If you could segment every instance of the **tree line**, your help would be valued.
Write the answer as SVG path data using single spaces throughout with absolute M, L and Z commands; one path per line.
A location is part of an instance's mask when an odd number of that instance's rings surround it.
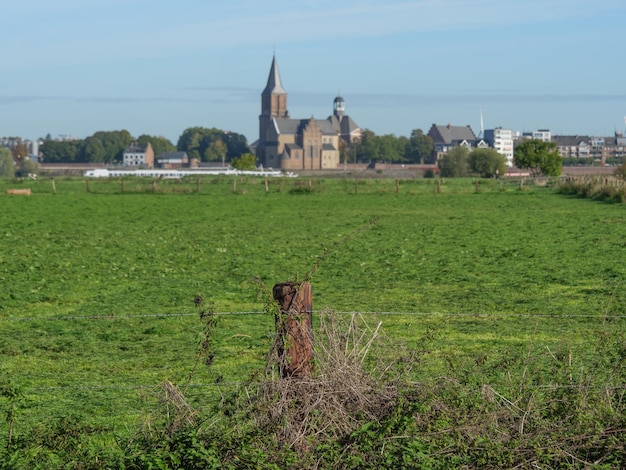
M 244 135 L 215 128 L 191 127 L 184 131 L 175 145 L 165 137 L 144 134 L 134 139 L 127 130 L 115 131 L 100 131 L 84 139 L 57 141 L 47 136 L 40 148 L 42 161 L 46 163 L 98 163 L 113 164 L 122 162 L 125 148 L 134 142 L 143 145 L 150 143 L 157 158 L 162 152 L 185 151 L 189 158 L 207 162 L 216 161 L 227 162 L 241 169 L 254 168 L 257 162 Z M 340 143 L 341 161 L 374 163 L 378 162 L 423 164 L 436 162 L 443 177 L 460 177 L 474 174 L 489 177 L 501 175 L 506 172 L 506 159 L 492 148 L 470 150 L 462 147 L 452 149 L 437 160 L 432 138 L 419 129 L 414 129 L 408 137 L 391 134 L 377 135 L 371 130 L 365 129 L 360 140 L 350 144 Z M 533 174 L 557 175 L 561 173 L 562 161 L 555 144 L 531 140 L 516 146 L 515 163 L 518 168 L 529 168 Z
M 411 132 L 410 137 L 400 136 L 389 134 L 378 136 L 372 131 L 367 129 L 363 131 L 361 139 L 350 146 L 344 146 L 341 150 L 344 158 L 349 162 L 376 162 L 403 163 L 412 163 L 421 164 L 434 162 L 434 144 L 432 138 L 426 134 L 420 129 L 416 129 Z
M 134 139 L 127 130 L 115 131 L 100 131 L 84 139 L 57 141 L 47 136 L 40 148 L 41 158 L 44 163 L 101 163 L 112 164 L 122 162 L 125 148 L 134 142 L 143 145 L 151 144 L 154 153 L 157 158 L 160 153 L 177 151 L 186 152 L 189 158 L 195 158 L 201 161 L 229 161 L 244 154 L 249 153 L 249 149 L 246 137 L 240 134 L 221 130 L 214 128 L 193 127 L 185 130 L 175 145 L 165 137 L 144 134 Z

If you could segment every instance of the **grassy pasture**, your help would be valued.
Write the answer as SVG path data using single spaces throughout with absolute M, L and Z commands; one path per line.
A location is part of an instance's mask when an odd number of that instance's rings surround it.
M 152 392 L 164 378 L 184 384 L 192 368 L 200 329 L 192 299 L 199 293 L 219 312 L 215 365 L 210 372 L 199 366 L 188 392 L 191 400 L 199 406 L 222 387 L 248 378 L 263 362 L 271 341 L 273 319 L 261 313 L 264 303 L 256 277 L 266 286 L 303 277 L 320 261 L 312 277 L 314 308 L 367 313 L 374 323 L 380 320 L 389 340 L 429 351 L 422 367 L 415 372 L 415 380 L 428 380 L 449 368 L 466 373 L 468 385 L 516 386 L 509 374 L 532 369 L 534 385 L 552 384 L 557 358 L 570 357 L 570 374 L 581 379 L 594 372 L 610 374 L 611 364 L 601 347 L 626 326 L 624 207 L 554 194 L 549 188 L 483 181 L 478 186 L 470 180 L 446 181 L 438 193 L 436 180 L 285 180 L 270 180 L 268 193 L 261 178 L 203 178 L 179 182 L 127 179 L 122 190 L 121 180 L 91 180 L 88 191 L 83 179 L 56 179 L 54 190 L 49 180 L 29 182 L 0 181 L 0 374 L 23 392 L 15 416 L 16 433 L 24 433 L 53 418 L 71 415 L 100 429 L 95 434 L 106 440 L 114 433 L 130 432 L 157 404 Z M 5 195 L 8 187 L 32 187 L 31 197 Z M 2 422 L 2 439 L 6 439 L 9 426 Z

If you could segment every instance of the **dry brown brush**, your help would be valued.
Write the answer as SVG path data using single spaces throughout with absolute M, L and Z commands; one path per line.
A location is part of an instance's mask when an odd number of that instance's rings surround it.
M 275 435 L 275 442 L 281 446 L 301 452 L 313 448 L 318 442 L 342 439 L 367 422 L 383 420 L 395 407 L 401 387 L 405 383 L 413 361 L 412 355 L 408 353 L 399 361 L 398 348 L 394 349 L 395 357 L 389 355 L 391 344 L 382 331 L 380 322 L 376 327 L 370 326 L 361 314 L 353 314 L 348 317 L 334 314 L 330 311 L 322 311 L 320 315 L 315 337 L 315 368 L 311 377 L 278 379 L 279 374 L 275 365 L 278 361 L 275 350 L 269 356 L 265 379 L 255 389 L 249 389 L 248 414 L 257 429 Z

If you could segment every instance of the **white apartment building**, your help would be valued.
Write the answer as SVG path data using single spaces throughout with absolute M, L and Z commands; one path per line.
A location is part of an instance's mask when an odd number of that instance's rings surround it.
M 512 130 L 499 128 L 489 129 L 484 131 L 484 139 L 489 145 L 506 158 L 508 168 L 513 166 L 514 152 L 514 140 L 513 142 L 514 133 Z
M 528 139 L 539 140 L 545 142 L 551 142 L 552 138 L 550 130 L 544 129 L 538 129 L 540 130 L 529 132 L 523 132 L 523 138 Z

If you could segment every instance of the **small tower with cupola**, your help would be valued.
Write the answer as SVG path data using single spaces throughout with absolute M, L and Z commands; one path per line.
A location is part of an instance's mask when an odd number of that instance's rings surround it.
M 345 112 L 345 101 L 341 96 L 337 96 L 334 100 L 333 105 L 333 113 L 339 120 L 340 122 L 343 117 Z

